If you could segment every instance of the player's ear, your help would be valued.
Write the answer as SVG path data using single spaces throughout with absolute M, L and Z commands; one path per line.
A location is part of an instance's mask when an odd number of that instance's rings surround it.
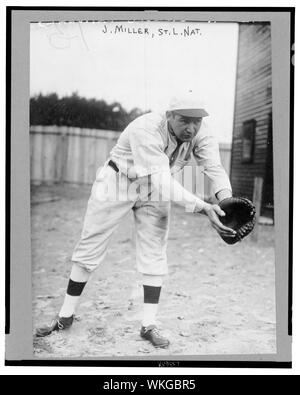
M 172 111 L 166 111 L 166 116 L 167 120 L 173 119 L 174 117 L 174 115 Z

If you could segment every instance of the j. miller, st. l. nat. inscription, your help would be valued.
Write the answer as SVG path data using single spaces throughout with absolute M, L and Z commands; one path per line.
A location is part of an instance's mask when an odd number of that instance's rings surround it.
M 181 28 L 177 27 L 173 27 L 165 28 L 159 27 L 153 30 L 148 27 L 136 25 L 132 26 L 129 26 L 125 24 L 118 24 L 110 26 L 105 23 L 102 29 L 102 33 L 107 34 L 112 34 L 117 35 L 121 34 L 136 35 L 144 35 L 152 37 L 159 36 L 181 36 L 185 37 L 198 36 L 202 35 L 200 28 L 193 27 L 188 25 Z

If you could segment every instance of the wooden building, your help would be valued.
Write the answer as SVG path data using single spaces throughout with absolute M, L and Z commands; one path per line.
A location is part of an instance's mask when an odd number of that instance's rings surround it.
M 239 35 L 237 69 L 235 107 L 230 175 L 234 194 L 248 197 L 252 199 L 255 177 L 263 177 L 263 184 L 261 210 L 261 215 L 273 216 L 273 158 L 272 135 L 272 86 L 271 63 L 271 29 L 270 24 L 254 23 L 242 23 L 239 27 Z

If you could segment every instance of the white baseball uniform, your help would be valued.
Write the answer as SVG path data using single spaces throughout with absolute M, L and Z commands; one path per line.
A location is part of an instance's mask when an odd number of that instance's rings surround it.
M 152 275 L 164 275 L 168 272 L 166 251 L 169 225 L 170 199 L 158 198 L 158 185 L 156 179 L 159 174 L 169 175 L 181 169 L 188 164 L 193 154 L 199 166 L 203 167 L 206 174 L 212 181 L 215 193 L 223 189 L 231 189 L 230 181 L 220 161 L 219 148 L 216 140 L 209 132 L 207 125 L 203 120 L 199 131 L 192 141 L 183 142 L 179 147 L 175 136 L 170 132 L 165 114 L 148 113 L 139 117 L 128 125 L 121 134 L 116 145 L 112 150 L 109 158 L 102 168 L 98 169 L 96 177 L 88 203 L 81 237 L 74 250 L 72 260 L 90 272 L 97 268 L 105 258 L 109 241 L 113 233 L 129 210 L 133 209 L 136 228 L 136 259 L 139 272 Z M 184 192 L 181 199 L 178 203 L 192 210 L 196 203 L 197 198 L 181 187 L 178 183 L 174 183 L 171 176 L 172 191 L 170 195 L 173 201 L 178 192 Z M 113 161 L 119 169 L 118 173 L 108 165 L 109 160 Z

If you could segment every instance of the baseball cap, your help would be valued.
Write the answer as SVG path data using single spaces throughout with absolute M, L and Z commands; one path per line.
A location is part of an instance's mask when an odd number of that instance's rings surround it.
M 191 90 L 187 92 L 172 98 L 169 104 L 169 111 L 175 111 L 183 116 L 190 117 L 205 117 L 209 115 L 205 109 L 205 103 L 199 99 L 199 95 L 198 95 Z

